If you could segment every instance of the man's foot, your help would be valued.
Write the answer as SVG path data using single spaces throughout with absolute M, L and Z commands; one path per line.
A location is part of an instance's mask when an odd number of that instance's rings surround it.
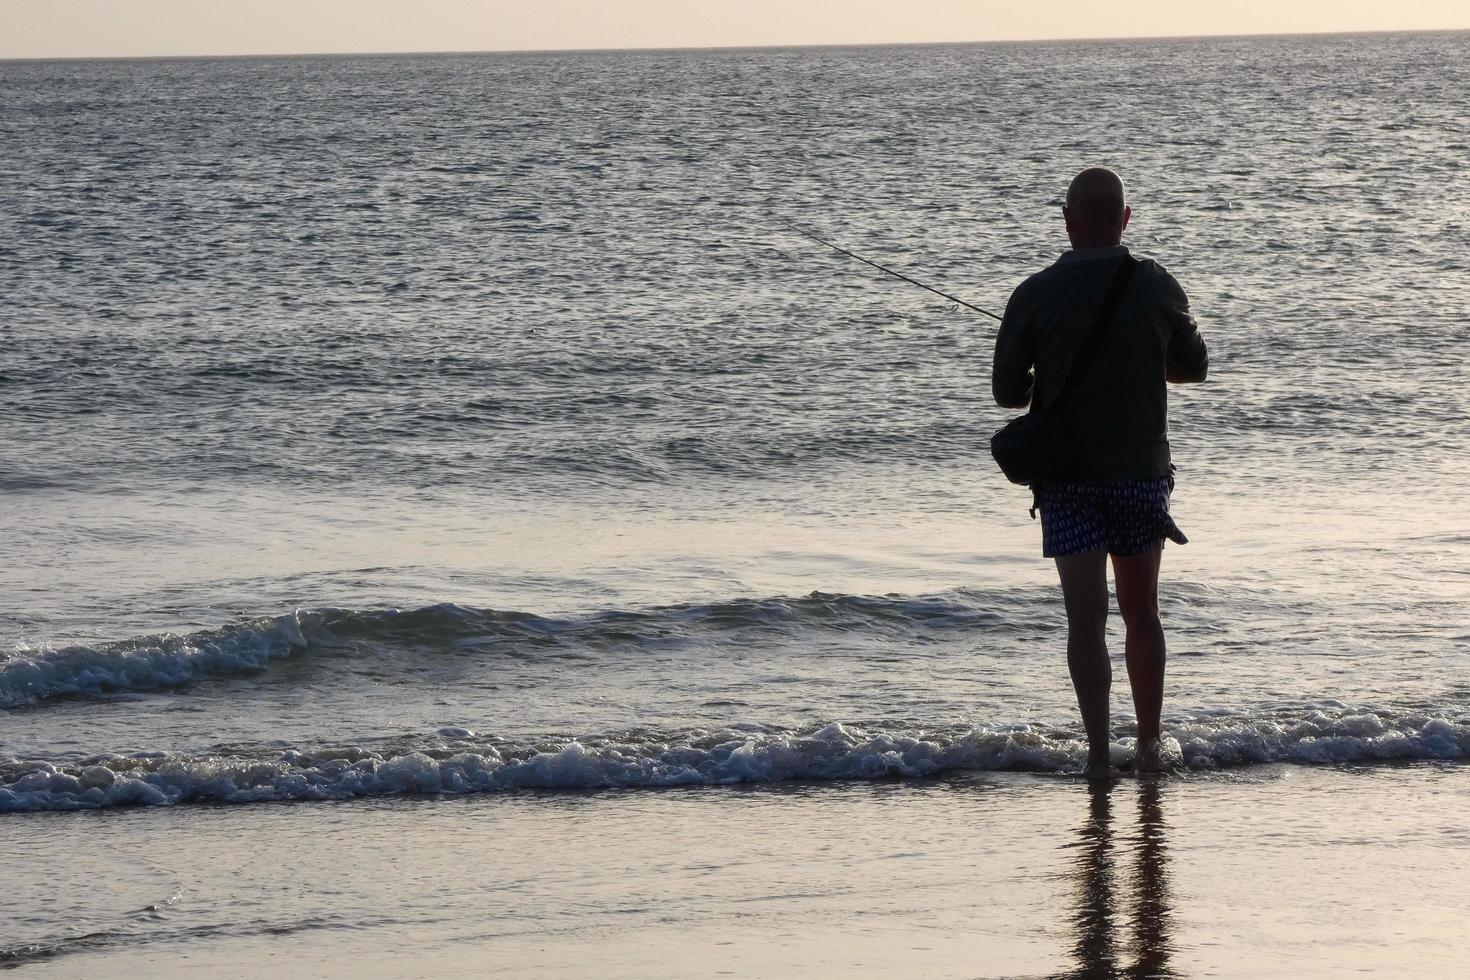
M 1084 776 L 1089 779 L 1107 779 L 1112 778 L 1117 774 L 1111 764 L 1111 755 L 1095 754 L 1090 752 L 1084 770 Z
M 1133 771 L 1143 773 L 1155 773 L 1163 771 L 1164 767 L 1163 754 L 1160 741 L 1156 739 L 1151 739 L 1145 742 L 1139 742 L 1134 757 L 1131 761 L 1130 767 Z

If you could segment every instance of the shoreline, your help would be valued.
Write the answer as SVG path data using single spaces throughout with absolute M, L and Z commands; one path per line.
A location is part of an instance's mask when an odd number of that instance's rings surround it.
M 76 841 L 77 863 L 147 855 L 151 889 L 164 895 L 99 948 L 11 963 L 42 977 L 197 975 L 201 968 L 260 978 L 286 971 L 322 977 L 483 976 L 555 977 L 821 976 L 1087 976 L 1139 969 L 1153 975 L 1332 976 L 1346 971 L 1452 977 L 1461 963 L 1459 883 L 1444 872 L 1470 844 L 1461 816 L 1470 800 L 1470 765 L 1421 763 L 1348 768 L 1271 765 L 1204 776 L 1122 779 L 1104 791 L 1078 780 L 992 772 L 931 780 L 398 799 L 324 806 L 192 807 L 10 818 L 21 855 L 45 853 L 46 842 Z

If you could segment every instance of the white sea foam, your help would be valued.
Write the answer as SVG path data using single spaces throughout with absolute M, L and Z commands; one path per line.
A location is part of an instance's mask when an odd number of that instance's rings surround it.
M 461 729 L 450 729 L 454 743 L 430 739 L 423 745 L 376 753 L 357 748 L 313 752 L 291 751 L 275 757 L 108 756 L 73 765 L 15 761 L 0 765 L 0 811 L 68 810 L 133 804 L 164 805 L 198 801 L 241 803 L 288 800 L 333 800 L 401 794 L 470 793 L 529 789 L 628 788 L 931 776 L 950 771 L 1018 770 L 1064 774 L 1080 770 L 1085 753 L 1080 739 L 1021 726 L 941 734 L 870 733 L 834 722 L 816 731 L 759 734 L 693 731 L 637 740 L 593 738 L 563 742 L 551 747 L 467 745 Z M 1268 762 L 1323 764 L 1409 759 L 1470 759 L 1470 719 L 1386 713 L 1313 711 L 1296 718 L 1265 717 L 1207 718 L 1175 725 L 1166 753 L 1181 767 L 1195 770 Z M 1117 755 L 1127 756 L 1129 744 L 1115 745 Z
M 150 689 L 174 686 L 206 677 L 262 669 L 268 661 L 306 645 L 297 613 L 293 613 L 243 626 L 182 636 L 168 635 L 95 647 L 79 646 L 14 654 L 0 662 L 0 710 L 64 695 Z

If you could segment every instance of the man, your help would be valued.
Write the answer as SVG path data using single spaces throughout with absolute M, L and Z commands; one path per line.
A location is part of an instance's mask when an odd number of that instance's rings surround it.
M 1164 268 L 1146 258 L 1137 262 L 1090 367 L 1085 365 L 1060 413 L 1079 446 L 1075 469 L 1037 488 L 1045 556 L 1056 559 L 1068 623 L 1068 664 L 1088 740 L 1087 776 L 1102 777 L 1110 774 L 1109 729 L 1110 664 L 1104 636 L 1108 611 L 1107 564 L 1111 556 L 1119 608 L 1126 627 L 1125 657 L 1138 725 L 1136 769 L 1160 768 L 1160 725 L 1166 645 L 1158 610 L 1158 578 L 1164 539 L 1187 543 L 1167 511 L 1173 481 L 1166 418 L 1166 382 L 1198 382 L 1207 376 L 1208 356 L 1182 288 Z M 1065 380 L 1075 354 L 1092 331 L 1119 266 L 1131 257 L 1120 239 L 1131 217 L 1122 180 L 1108 169 L 1090 168 L 1079 173 L 1068 189 L 1063 215 L 1072 250 L 1019 286 L 1008 303 L 996 342 L 992 381 L 994 397 L 1001 406 L 1049 408 Z

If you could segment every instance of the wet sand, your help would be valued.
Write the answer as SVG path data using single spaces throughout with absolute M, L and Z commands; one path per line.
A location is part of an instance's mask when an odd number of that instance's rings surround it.
M 1448 763 L 1345 769 L 1268 766 L 1223 773 L 1122 780 L 1107 790 L 1063 777 L 995 773 L 925 781 L 402 799 L 372 803 L 193 807 L 9 818 L 6 827 L 23 869 L 51 868 L 52 901 L 134 904 L 148 887 L 168 898 L 120 917 L 110 932 L 60 943 L 51 954 L 11 962 L 26 976 L 448 977 L 1095 976 L 1462 976 L 1467 967 L 1465 885 L 1470 867 L 1470 767 Z

